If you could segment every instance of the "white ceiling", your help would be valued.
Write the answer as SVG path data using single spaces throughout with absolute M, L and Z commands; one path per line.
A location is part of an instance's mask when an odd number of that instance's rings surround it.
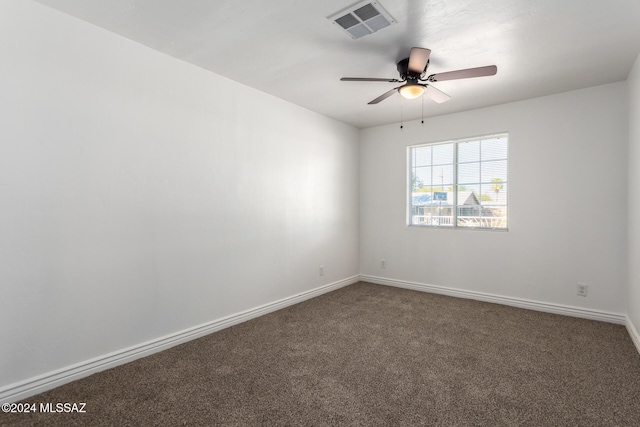
M 427 98 L 401 102 L 404 120 L 420 118 L 423 103 L 425 117 L 455 112 L 625 80 L 640 50 L 640 0 L 441 0 L 377 0 L 398 23 L 354 41 L 326 18 L 356 3 L 350 0 L 276 0 L 36 0 L 42 3 L 167 54 L 322 114 L 361 128 L 400 121 L 400 96 L 395 95 L 375 106 L 366 103 L 395 86 L 385 82 L 340 82 L 341 76 L 398 78 L 395 62 L 408 56 L 410 48 L 416 46 L 432 49 L 428 74 L 494 64 L 499 68 L 496 76 L 436 83 L 436 87 L 453 97 L 448 103 L 437 104 Z

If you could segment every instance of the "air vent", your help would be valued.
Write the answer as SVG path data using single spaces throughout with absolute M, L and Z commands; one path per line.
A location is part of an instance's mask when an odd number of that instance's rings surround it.
M 352 39 L 356 39 L 378 31 L 396 22 L 378 2 L 365 0 L 343 11 L 328 18 L 330 20 L 349 35 Z

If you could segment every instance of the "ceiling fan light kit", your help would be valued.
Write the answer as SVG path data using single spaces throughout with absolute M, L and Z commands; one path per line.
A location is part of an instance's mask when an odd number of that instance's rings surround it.
M 428 49 L 417 47 L 411 49 L 409 57 L 402 60 L 397 63 L 397 70 L 401 79 L 370 78 L 354 77 L 343 77 L 340 81 L 364 81 L 387 82 L 399 82 L 404 84 L 388 91 L 368 103 L 369 104 L 376 104 L 391 96 L 397 91 L 403 98 L 410 99 L 418 98 L 424 94 L 436 102 L 441 103 L 448 101 L 451 97 L 430 84 L 435 82 L 496 75 L 497 71 L 497 66 L 493 65 L 459 70 L 434 74 L 425 77 L 429 63 L 429 59 L 431 51 Z
M 406 99 L 414 99 L 422 96 L 425 91 L 425 86 L 417 84 L 407 84 L 397 89 L 401 96 Z

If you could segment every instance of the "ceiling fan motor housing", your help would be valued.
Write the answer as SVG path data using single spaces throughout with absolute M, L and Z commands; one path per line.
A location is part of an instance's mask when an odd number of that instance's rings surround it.
M 417 82 L 421 76 L 424 72 L 418 74 L 409 72 L 408 69 L 409 62 L 409 58 L 405 58 L 397 63 L 397 70 L 400 76 L 401 80 L 406 80 L 412 82 Z M 428 65 L 424 67 L 426 71 Z

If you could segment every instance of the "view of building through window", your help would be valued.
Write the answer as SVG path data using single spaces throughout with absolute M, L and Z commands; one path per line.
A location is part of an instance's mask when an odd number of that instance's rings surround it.
M 490 229 L 507 229 L 508 171 L 508 134 L 500 134 L 462 140 L 409 147 L 409 193 L 408 224 L 417 226 L 466 227 Z

